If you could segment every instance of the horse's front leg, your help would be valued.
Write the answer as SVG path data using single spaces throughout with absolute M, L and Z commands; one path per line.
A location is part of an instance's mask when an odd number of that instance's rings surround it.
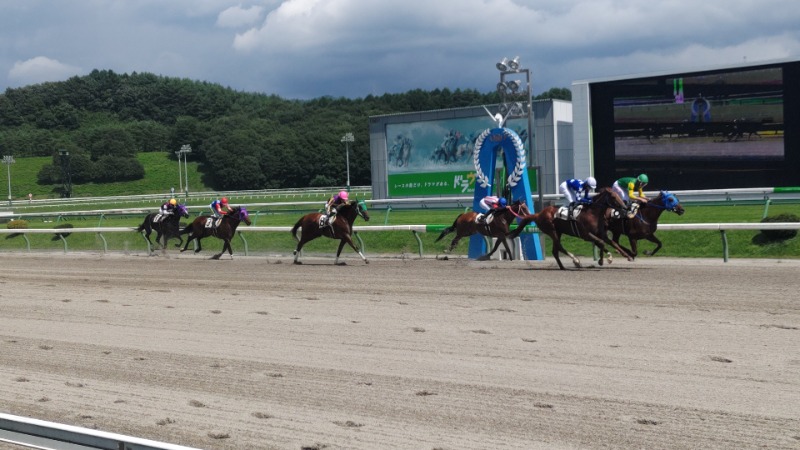
M 222 249 L 218 254 L 214 255 L 211 259 L 215 259 L 216 260 L 220 259 L 221 255 L 224 254 L 226 250 L 228 251 L 231 257 L 233 260 L 231 247 L 230 242 L 230 240 L 226 239 L 224 239 L 224 243 Z
M 628 239 L 631 246 L 630 250 L 620 244 L 620 240 L 621 234 L 613 232 L 612 233 L 611 241 L 624 250 L 628 254 L 634 257 L 636 256 L 636 245 L 635 240 L 628 235 Z
M 652 234 L 648 236 L 645 239 L 656 244 L 656 248 L 650 252 L 647 251 L 643 252 L 647 255 L 652 256 L 662 247 L 662 242 L 657 238 L 653 235 Z
M 506 244 L 506 248 L 508 251 L 508 246 L 505 242 L 505 239 L 497 238 L 495 244 L 490 252 L 477 258 L 477 260 L 481 261 L 485 261 L 490 259 L 491 257 L 496 251 L 501 243 Z M 509 252 L 510 254 L 510 249 Z
M 603 235 L 602 239 L 597 237 L 590 233 L 589 235 L 595 239 L 596 243 L 601 249 L 603 251 L 605 251 L 605 243 L 610 245 L 629 261 L 633 261 L 633 258 L 629 252 L 617 243 L 608 238 L 607 234 Z M 612 260 L 609 252 L 608 255 L 609 255 L 608 260 L 610 264 Z
M 339 256 L 343 248 L 345 243 L 349 244 L 352 249 L 361 256 L 362 259 L 367 265 L 369 262 L 360 249 L 356 246 L 352 240 L 351 236 L 349 234 L 345 234 L 340 243 L 337 253 L 336 259 L 336 263 L 338 263 Z

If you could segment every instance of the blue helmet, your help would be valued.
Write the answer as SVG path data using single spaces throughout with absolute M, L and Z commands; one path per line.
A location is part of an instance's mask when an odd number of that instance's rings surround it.
M 502 207 L 506 207 L 507 205 L 507 200 L 504 198 L 500 198 L 498 204 Z

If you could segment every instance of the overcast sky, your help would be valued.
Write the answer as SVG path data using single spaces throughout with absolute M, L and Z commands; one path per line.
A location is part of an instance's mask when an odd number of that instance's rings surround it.
M 495 63 L 503 57 L 520 56 L 522 67 L 532 70 L 534 95 L 555 87 L 569 87 L 572 81 L 633 74 L 704 69 L 719 66 L 800 57 L 800 8 L 795 0 L 284 0 L 0 0 L 0 90 L 87 74 L 96 69 L 125 73 L 140 72 L 212 82 L 240 91 L 273 94 L 292 99 L 308 99 L 323 96 L 358 98 L 371 94 L 400 93 L 413 89 L 457 88 L 491 92 L 499 79 Z

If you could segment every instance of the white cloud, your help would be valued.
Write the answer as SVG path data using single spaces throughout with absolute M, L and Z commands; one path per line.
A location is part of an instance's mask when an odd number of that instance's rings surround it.
M 81 68 L 62 63 L 57 60 L 52 59 L 42 56 L 38 56 L 27 60 L 15 62 L 8 75 L 9 80 L 14 81 L 21 85 L 40 83 L 50 81 L 61 81 L 82 72 Z
M 240 4 L 229 8 L 223 11 L 218 16 L 216 26 L 227 28 L 235 28 L 255 24 L 260 18 L 264 8 L 260 6 L 252 6 L 248 8 L 243 8 Z

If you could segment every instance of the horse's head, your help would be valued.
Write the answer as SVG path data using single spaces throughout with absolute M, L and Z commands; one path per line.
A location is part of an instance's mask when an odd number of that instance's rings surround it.
M 659 197 L 661 200 L 664 209 L 669 211 L 674 212 L 679 215 L 683 215 L 685 211 L 681 205 L 677 197 L 673 194 L 668 191 L 661 191 Z
M 513 202 L 508 206 L 508 210 L 510 210 L 514 215 L 518 217 L 525 216 L 530 214 L 530 210 L 528 209 L 527 204 L 523 199 L 518 199 Z
M 356 203 L 358 215 L 362 217 L 363 220 L 368 221 L 370 220 L 369 214 L 367 212 L 367 206 L 365 202 L 363 200 L 359 201 L 354 200 L 352 201 Z
M 233 208 L 232 214 L 236 217 L 237 217 L 239 221 L 241 221 L 245 222 L 248 226 L 251 225 L 251 221 L 249 218 L 249 214 L 247 210 L 244 206 L 240 207 L 237 207 Z
M 189 213 L 187 208 L 185 204 L 178 204 L 177 207 L 177 212 L 179 217 L 189 217 Z

